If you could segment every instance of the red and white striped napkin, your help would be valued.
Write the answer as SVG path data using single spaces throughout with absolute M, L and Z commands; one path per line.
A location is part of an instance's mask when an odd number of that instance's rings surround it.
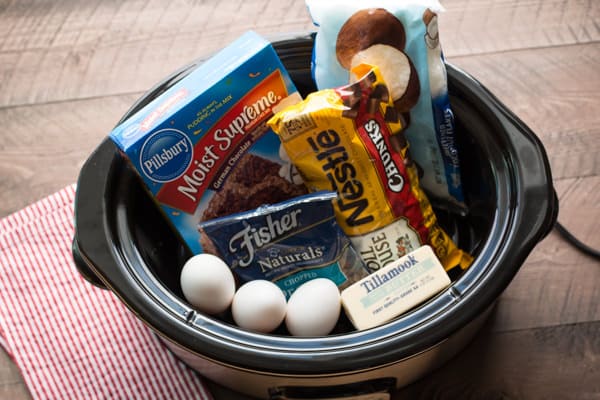
M 84 280 L 78 273 L 72 260 L 70 247 L 74 231 L 73 220 L 73 201 L 76 189 L 73 185 L 12 215 L 0 220 L 0 343 L 17 364 L 34 399 L 212 399 L 201 378 L 171 354 L 149 328 L 142 323 L 109 291 L 96 288 Z

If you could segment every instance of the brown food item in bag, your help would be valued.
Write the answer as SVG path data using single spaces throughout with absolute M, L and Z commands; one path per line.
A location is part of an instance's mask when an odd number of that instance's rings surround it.
M 304 185 L 297 185 L 280 176 L 280 170 L 283 165 L 247 152 L 237 163 L 233 171 L 220 189 L 210 200 L 207 207 L 201 217 L 200 222 L 211 220 L 223 216 L 254 209 L 266 204 L 276 203 L 302 195 L 308 192 Z M 201 234 L 200 241 L 204 251 L 211 254 L 220 255 L 215 246 L 207 235 Z
M 277 203 L 307 193 L 306 188 L 302 185 L 297 185 L 280 176 L 281 165 L 277 163 L 247 152 L 240 160 L 223 186 L 211 199 L 207 208 L 202 215 L 201 221 L 205 221 L 230 214 L 250 210 L 265 204 Z

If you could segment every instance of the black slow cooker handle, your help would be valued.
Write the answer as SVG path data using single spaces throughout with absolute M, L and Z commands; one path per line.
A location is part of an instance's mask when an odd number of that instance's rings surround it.
M 558 198 L 552 183 L 551 170 L 546 152 L 538 136 L 517 116 L 501 101 L 482 84 L 469 74 L 452 64 L 446 64 L 448 75 L 452 77 L 448 82 L 452 96 L 460 98 L 469 102 L 471 107 L 476 110 L 489 123 L 494 123 L 500 125 L 493 130 L 506 132 L 507 141 L 502 145 L 512 147 L 511 151 L 499 147 L 498 151 L 504 151 L 511 164 L 520 171 L 517 175 L 520 180 L 519 185 L 522 190 L 522 203 L 526 208 L 519 206 L 522 217 L 530 217 L 537 222 L 536 226 L 530 225 L 525 219 L 522 225 L 517 228 L 522 243 L 537 243 L 547 235 L 553 228 L 556 222 L 559 206 Z M 543 218 L 532 218 L 540 214 L 544 214 Z
M 513 162 L 520 165 L 521 174 L 520 175 L 523 199 L 522 205 L 519 206 L 521 212 L 523 224 L 517 228 L 523 242 L 531 240 L 534 245 L 543 239 L 553 228 L 557 219 L 559 203 L 553 184 L 550 165 L 543 144 L 539 138 L 522 120 L 511 111 L 497 98 L 485 88 L 487 93 L 498 106 L 501 114 L 500 118 L 508 135 L 512 140 L 515 151 L 511 153 L 514 158 Z M 539 214 L 544 214 L 544 218 L 533 218 Z M 530 224 L 531 220 L 536 220 L 537 224 Z
M 117 158 L 118 150 L 116 145 L 107 137 L 88 158 L 81 169 L 77 184 L 75 200 L 75 233 L 72 244 L 72 253 L 74 262 L 81 275 L 90 283 L 103 289 L 109 288 L 102 273 L 102 266 L 112 264 L 111 253 L 111 247 L 104 231 L 104 216 L 103 205 L 106 188 L 108 181 L 107 173 Z
M 81 254 L 79 249 L 79 245 L 76 236 L 72 243 L 72 250 L 73 260 L 78 271 L 83 278 L 90 283 L 99 288 L 104 289 L 108 289 L 106 286 L 94 271 L 90 268 Z

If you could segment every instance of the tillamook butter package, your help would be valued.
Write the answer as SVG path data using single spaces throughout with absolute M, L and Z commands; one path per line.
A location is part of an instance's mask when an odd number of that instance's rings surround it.
M 424 244 L 431 244 L 446 270 L 455 267 L 467 268 L 471 261 L 471 256 L 458 248 L 438 224 L 432 208 L 425 194 L 419 185 L 417 170 L 408 153 L 409 144 L 404 137 L 402 123 L 386 85 L 377 67 L 361 64 L 352 70 L 359 79 L 356 83 L 334 89 L 326 89 L 311 94 L 302 102 L 284 109 L 268 122 L 279 135 L 286 152 L 299 171 L 310 190 L 332 190 L 338 193 L 334 208 L 338 222 L 371 271 L 377 270 Z
M 210 241 L 205 241 L 198 230 L 198 222 L 258 207 L 262 204 L 282 201 L 307 192 L 303 185 L 292 182 L 289 164 L 280 158 L 280 141 L 266 124 L 276 108 L 300 96 L 269 42 L 252 32 L 248 32 L 208 60 L 113 130 L 110 136 L 130 160 L 156 202 L 193 253 L 210 252 Z

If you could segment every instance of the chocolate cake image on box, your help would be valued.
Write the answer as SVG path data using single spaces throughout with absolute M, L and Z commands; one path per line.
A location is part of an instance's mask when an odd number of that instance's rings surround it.
M 265 204 L 271 204 L 284 201 L 308 192 L 304 184 L 296 185 L 280 175 L 281 164 L 256 155 L 251 153 L 246 153 L 237 163 L 220 189 L 213 195 L 201 217 L 200 222 L 206 221 L 228 215 L 257 208 Z M 201 237 L 201 242 L 204 252 L 218 255 L 217 250 L 204 233 Z

